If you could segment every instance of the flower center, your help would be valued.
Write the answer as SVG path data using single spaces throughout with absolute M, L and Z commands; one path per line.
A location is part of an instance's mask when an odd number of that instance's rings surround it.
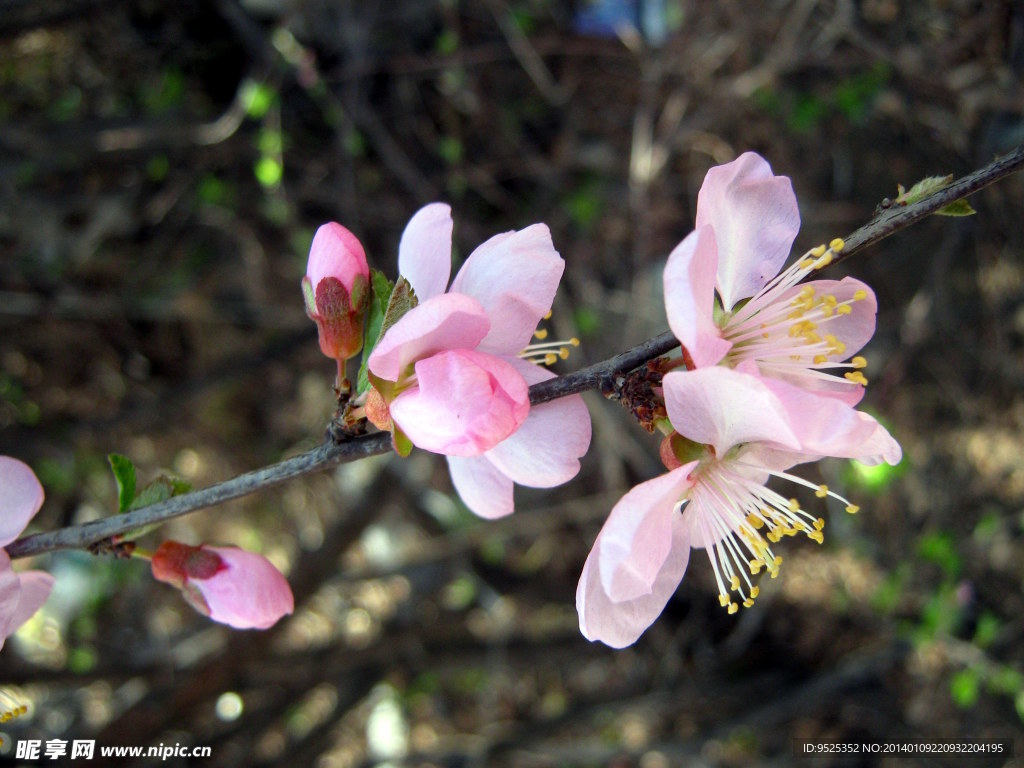
M 751 477 L 761 475 L 766 471 L 763 466 L 738 460 L 712 461 L 696 470 L 700 476 L 688 499 L 680 502 L 681 507 L 689 502 L 693 509 L 702 511 L 693 521 L 694 529 L 707 549 L 718 587 L 720 604 L 731 614 L 737 612 L 740 606 L 750 607 L 759 593 L 759 587 L 750 580 L 765 568 L 772 579 L 777 576 L 783 557 L 774 553 L 771 546 L 785 537 L 802 533 L 819 544 L 823 542 L 825 521 L 803 510 L 795 498 L 786 498 Z M 818 498 L 833 497 L 845 503 L 847 512 L 855 513 L 859 508 L 829 489 L 785 472 L 767 470 L 770 474 L 813 489 Z
M 755 361 L 763 372 L 777 375 L 794 374 L 831 379 L 826 370 L 844 370 L 844 379 L 864 387 L 869 383 L 861 371 L 867 364 L 865 357 L 857 356 L 844 363 L 847 344 L 832 329 L 841 328 L 840 320 L 853 311 L 853 304 L 868 297 L 865 290 L 856 290 L 849 299 L 840 300 L 833 294 L 822 293 L 811 284 L 806 285 L 793 295 L 792 289 L 809 274 L 826 266 L 845 245 L 838 237 L 827 248 L 823 245 L 814 248 L 777 276 L 742 306 L 722 320 L 723 337 L 734 344 L 727 355 L 732 366 L 748 358 Z

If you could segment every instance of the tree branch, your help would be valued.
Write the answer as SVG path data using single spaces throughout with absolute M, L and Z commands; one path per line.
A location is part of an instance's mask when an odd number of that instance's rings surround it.
M 840 263 L 862 250 L 934 213 L 942 208 L 979 190 L 1021 169 L 1024 165 L 1024 145 L 1021 145 L 982 168 L 956 180 L 946 187 L 918 202 L 904 206 L 896 205 L 881 212 L 846 238 L 843 250 L 832 260 L 832 265 Z
M 169 500 L 80 525 L 28 536 L 7 546 L 7 553 L 13 559 L 64 549 L 84 549 L 95 543 L 150 525 L 164 522 L 200 509 L 217 505 L 282 483 L 290 479 L 320 471 L 351 461 L 389 452 L 392 447 L 389 433 L 375 433 L 336 444 L 330 441 L 302 454 L 203 489 L 174 497 Z M 531 404 L 537 404 L 603 386 L 615 377 L 667 352 L 679 344 L 670 332 L 666 332 L 618 356 L 565 376 L 539 383 L 530 388 Z
M 391 450 L 390 434 L 376 433 L 339 443 L 330 442 L 286 460 L 215 485 L 126 513 L 55 531 L 28 536 L 9 545 L 6 550 L 13 559 L 69 548 L 82 549 L 111 537 L 263 490 L 290 479 Z M 916 203 L 889 208 L 845 238 L 845 248 L 832 264 L 838 263 L 904 228 L 1024 167 L 1024 146 L 1020 146 L 983 168 L 957 180 L 947 187 Z M 615 357 L 570 374 L 533 385 L 530 389 L 531 404 L 535 405 L 588 390 L 613 388 L 615 376 L 624 374 L 678 346 L 678 342 L 670 332 L 666 332 Z

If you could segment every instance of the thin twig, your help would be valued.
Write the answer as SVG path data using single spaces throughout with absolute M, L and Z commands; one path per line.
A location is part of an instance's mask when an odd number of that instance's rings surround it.
M 847 237 L 842 252 L 833 260 L 832 265 L 838 264 L 864 249 L 897 232 L 904 229 L 956 201 L 962 199 L 1024 167 L 1024 145 L 1021 145 L 986 166 L 955 181 L 948 186 L 918 202 L 903 206 L 897 205 L 885 210 Z

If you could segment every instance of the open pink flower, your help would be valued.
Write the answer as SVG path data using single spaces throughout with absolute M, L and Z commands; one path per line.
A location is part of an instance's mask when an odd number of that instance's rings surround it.
M 367 403 L 367 413 L 377 426 L 396 431 L 418 447 L 448 456 L 456 489 L 473 512 L 489 518 L 511 513 L 513 482 L 542 488 L 557 485 L 575 476 L 590 440 L 590 419 L 581 398 L 574 396 L 530 410 L 528 385 L 553 376 L 525 357 L 550 357 L 552 345 L 529 345 L 539 322 L 549 313 L 564 266 L 543 223 L 494 236 L 471 252 L 446 293 L 451 267 L 452 222 L 449 205 L 434 203 L 417 212 L 406 227 L 399 246 L 399 273 L 409 282 L 418 303 L 384 332 L 369 357 L 368 366 L 375 389 Z
M 900 462 L 901 448 L 886 430 L 871 417 L 834 398 L 822 398 L 786 382 L 767 379 L 738 370 L 718 366 L 683 372 L 670 372 L 662 383 L 669 420 L 678 434 L 671 438 L 676 467 L 666 474 L 632 488 L 613 508 L 586 562 L 577 591 L 577 604 L 582 634 L 616 648 L 631 645 L 658 616 L 683 578 L 692 548 L 707 549 L 723 604 L 731 613 L 752 603 L 759 590 L 750 577 L 765 569 L 774 577 L 782 560 L 770 547 L 784 536 L 801 533 L 821 543 L 824 520 L 801 509 L 797 502 L 765 487 L 771 475 L 815 489 L 817 496 L 841 499 L 850 513 L 858 509 L 824 486 L 817 486 L 784 471 L 791 466 L 826 456 L 851 457 L 870 464 Z
M 341 362 L 357 354 L 362 346 L 362 319 L 369 300 L 369 269 L 363 247 L 357 238 L 343 226 L 332 222 L 322 226 L 317 230 L 311 246 L 306 276 L 301 280 L 307 313 L 317 324 L 321 351 L 327 356 Z
M 664 273 L 665 301 L 669 324 L 695 367 L 753 361 L 761 375 L 782 379 L 853 405 L 861 399 L 866 380 L 860 370 L 867 364 L 861 356 L 845 362 L 869 340 L 874 331 L 877 306 L 873 291 L 863 283 L 851 278 L 813 281 L 797 286 L 806 276 L 829 263 L 842 245 L 841 239 L 814 249 L 779 274 L 799 229 L 799 211 L 789 178 L 773 175 L 768 162 L 750 151 L 734 161 L 709 170 L 698 196 L 696 227 L 670 254 Z M 845 370 L 843 377 L 829 375 L 828 370 Z
M 265 557 L 234 547 L 192 546 L 173 541 L 164 541 L 153 555 L 151 566 L 153 577 L 180 589 L 186 601 L 198 611 L 216 621 L 240 629 L 266 629 L 294 610 L 294 599 L 287 580 Z
M 51 575 L 40 571 L 14 572 L 7 552 L 2 548 L 16 539 L 40 509 L 44 498 L 43 488 L 31 468 L 19 460 L 5 456 L 0 456 L 0 646 L 42 606 L 52 591 L 54 579 Z

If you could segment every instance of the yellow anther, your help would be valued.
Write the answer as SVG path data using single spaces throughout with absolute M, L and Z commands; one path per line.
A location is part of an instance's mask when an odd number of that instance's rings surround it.
M 856 369 L 864 369 L 867 365 L 867 360 L 862 356 L 854 356 L 850 362 L 852 366 Z
M 738 603 L 733 602 L 728 603 L 728 612 L 730 615 L 736 613 L 739 609 Z
M 823 533 L 820 531 L 808 532 L 808 537 L 813 540 L 822 545 L 824 539 Z
M 852 308 L 849 304 L 844 304 L 839 306 L 836 310 L 838 314 L 843 315 L 847 315 L 852 312 Z
M 570 355 L 570 350 L 566 347 L 561 347 L 558 352 L 558 357 L 563 360 L 567 360 Z
M 830 264 L 833 260 L 833 256 L 831 251 L 827 251 L 821 258 L 816 261 L 815 268 L 820 269 Z
M 759 595 L 759 586 L 752 586 L 750 592 L 750 597 L 755 600 Z
M 854 371 L 852 372 L 846 372 L 843 377 L 852 382 L 867 387 L 868 381 L 860 371 Z
M 822 339 L 818 334 L 812 332 L 804 334 L 804 338 L 809 344 L 813 345 L 821 343 Z
M 720 606 L 724 607 L 728 605 L 730 601 L 729 597 L 725 593 L 721 593 L 719 596 Z
M 809 251 L 810 255 L 816 258 L 820 257 L 825 253 L 826 249 L 825 245 L 822 244 L 815 247 Z
M 752 513 L 747 515 L 746 521 L 755 529 L 760 529 L 764 524 L 762 520 L 757 516 Z
M 851 504 L 845 508 L 846 513 L 854 514 L 858 512 L 860 508 L 857 505 Z
M 739 590 L 740 586 L 740 581 L 739 576 L 733 575 L 730 582 L 730 589 L 734 591 Z
M 819 365 L 827 362 L 827 356 L 819 354 L 819 355 L 814 356 L 813 361 L 814 363 Z
M 559 358 L 558 354 L 551 352 L 545 354 L 544 361 L 544 365 L 551 365 L 555 363 Z
M 743 605 L 746 608 L 752 607 L 754 603 L 753 599 L 749 598 L 748 598 L 744 600 Z
M 819 498 L 825 498 L 828 494 L 828 488 L 826 484 L 820 484 L 817 488 L 815 494 Z
M 543 315 L 543 319 L 546 320 L 550 319 L 552 316 L 552 312 L 553 312 L 550 308 L 547 313 Z
M 810 285 L 805 285 L 799 292 L 797 296 L 805 300 L 813 297 L 816 292 L 814 287 Z
M 800 506 L 798 500 L 794 498 L 788 499 L 788 510 L 795 513 L 800 511 Z
M 853 299 L 856 301 L 860 301 L 866 299 L 868 293 L 862 289 L 858 289 L 853 295 Z
M 548 334 L 548 329 L 538 329 L 534 331 L 533 335 L 536 339 L 541 340 L 547 338 Z
M 829 248 L 833 251 L 838 252 L 842 251 L 845 246 L 845 241 L 841 238 L 834 238 L 829 244 Z
M 811 259 L 803 259 L 798 263 L 799 269 L 810 269 L 815 265 L 815 261 Z
M 778 529 L 768 532 L 767 536 L 768 540 L 772 543 L 778 543 L 781 538 L 781 534 Z
M 838 305 L 838 301 L 835 295 L 830 294 L 823 297 L 822 300 L 823 304 L 830 307 L 835 307 Z
M 825 526 L 825 520 L 822 518 L 817 518 L 813 524 L 815 529 L 821 531 Z
M 765 564 L 763 561 L 757 560 L 751 560 L 749 563 L 749 569 L 753 575 L 757 575 Z
M 570 346 L 576 347 L 580 346 L 580 341 L 577 337 L 572 337 L 568 342 Z

